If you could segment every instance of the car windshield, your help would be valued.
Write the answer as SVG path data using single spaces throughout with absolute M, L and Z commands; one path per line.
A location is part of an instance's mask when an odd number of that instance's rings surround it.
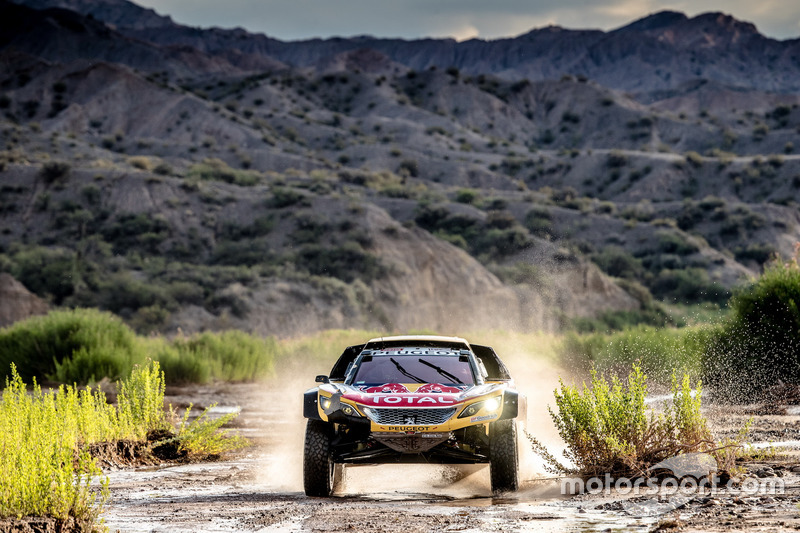
M 474 384 L 474 378 L 468 358 L 450 350 L 439 350 L 427 348 L 419 349 L 407 349 L 403 348 L 387 352 L 382 351 L 364 356 L 352 380 L 354 386 L 391 383 L 435 383 L 453 385 Z

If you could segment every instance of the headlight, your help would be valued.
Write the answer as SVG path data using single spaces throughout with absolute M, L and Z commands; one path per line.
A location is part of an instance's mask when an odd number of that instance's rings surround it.
M 324 410 L 328 410 L 330 407 L 332 402 L 331 398 L 326 397 L 322 397 L 321 399 L 320 397 L 320 403 L 323 409 Z
M 459 414 L 458 418 L 470 417 L 475 415 L 482 410 L 489 412 L 496 411 L 501 405 L 501 398 L 500 396 L 478 402 L 469 405 Z
M 485 410 L 489 411 L 493 411 L 497 410 L 500 406 L 500 399 L 499 397 L 495 397 L 485 401 L 483 406 Z

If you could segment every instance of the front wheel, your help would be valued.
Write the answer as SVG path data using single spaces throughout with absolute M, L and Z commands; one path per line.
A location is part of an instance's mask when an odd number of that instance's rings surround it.
M 327 497 L 331 495 L 335 486 L 335 476 L 337 469 L 332 457 L 330 444 L 331 436 L 331 429 L 328 423 L 318 420 L 309 420 L 306 427 L 303 467 L 304 489 L 306 496 Z
M 489 429 L 490 451 L 489 449 L 491 488 L 493 493 L 510 492 L 518 490 L 519 483 L 518 478 L 518 456 L 515 419 L 497 421 L 491 424 Z

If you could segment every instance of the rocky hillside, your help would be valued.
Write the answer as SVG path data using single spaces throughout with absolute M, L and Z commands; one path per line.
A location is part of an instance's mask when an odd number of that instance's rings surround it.
M 28 0 L 21 5 L 0 0 L 0 268 L 55 305 L 88 305 L 114 310 L 141 330 L 190 330 L 235 326 L 261 333 L 289 335 L 320 328 L 354 326 L 397 331 L 420 328 L 457 332 L 480 328 L 557 329 L 589 316 L 611 325 L 618 319 L 665 322 L 658 301 L 725 303 L 729 289 L 757 271 L 773 252 L 790 257 L 800 236 L 800 169 L 798 71 L 791 58 L 797 42 L 767 40 L 750 25 L 716 14 L 689 18 L 677 13 L 659 13 L 611 33 L 548 29 L 501 41 L 394 41 L 366 38 L 286 43 L 236 30 L 186 28 L 126 1 Z

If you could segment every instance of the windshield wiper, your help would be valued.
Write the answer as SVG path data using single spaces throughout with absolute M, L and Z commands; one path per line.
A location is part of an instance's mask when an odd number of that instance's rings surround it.
M 419 357 L 418 361 L 423 364 L 432 368 L 442 375 L 453 380 L 456 383 L 463 384 L 465 383 L 453 374 L 436 365 L 429 362 L 420 358 Z
M 410 373 L 399 364 L 394 358 L 390 358 L 390 360 L 396 367 L 399 372 L 405 376 L 414 380 L 418 383 L 426 383 L 426 381 Z

